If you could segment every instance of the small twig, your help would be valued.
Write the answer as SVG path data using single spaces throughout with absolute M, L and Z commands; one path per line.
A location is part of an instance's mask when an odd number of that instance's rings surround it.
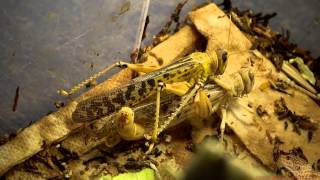
M 17 86 L 15 94 L 13 108 L 12 106 L 12 111 L 15 112 L 17 108 L 19 97 L 19 86 Z

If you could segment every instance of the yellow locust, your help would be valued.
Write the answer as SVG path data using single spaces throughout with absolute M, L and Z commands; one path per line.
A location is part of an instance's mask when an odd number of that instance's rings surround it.
M 86 122 L 98 119 L 118 112 L 123 107 L 133 107 L 139 103 L 155 95 L 156 95 L 156 104 L 155 121 L 151 140 L 156 141 L 158 135 L 177 115 L 186 104 L 195 94 L 200 93 L 199 88 L 201 87 L 212 77 L 223 73 L 225 69 L 227 57 L 226 52 L 222 50 L 218 50 L 214 53 L 210 54 L 202 52 L 196 52 L 178 60 L 174 63 L 158 69 L 157 68 L 140 64 L 131 64 L 121 61 L 114 64 L 83 82 L 78 85 L 69 92 L 60 90 L 60 93 L 66 95 L 70 95 L 74 93 L 82 87 L 88 82 L 94 79 L 114 67 L 128 68 L 134 71 L 147 73 L 132 80 L 128 83 L 120 87 L 79 102 L 75 110 L 72 115 L 73 120 L 79 122 Z M 177 109 L 171 114 L 163 128 L 159 132 L 158 128 L 160 108 L 160 94 L 162 90 L 180 96 L 185 96 L 180 103 Z M 208 102 L 208 98 L 203 97 L 207 103 Z M 202 107 L 207 110 L 208 107 Z M 204 106 L 209 104 L 203 103 Z
M 249 93 L 254 85 L 254 77 L 251 71 L 247 68 L 245 68 L 236 73 L 230 75 L 231 77 L 227 84 L 225 83 L 221 86 L 220 82 L 218 83 L 214 82 L 210 82 L 205 85 L 197 95 L 186 104 L 181 111 L 167 127 L 168 118 L 171 116 L 171 113 L 176 111 L 176 108 L 181 100 L 181 97 L 173 94 L 167 94 L 161 97 L 161 105 L 159 121 L 159 132 L 189 119 L 190 123 L 195 130 L 206 127 L 208 121 L 210 121 L 210 115 L 220 110 L 222 122 L 220 128 L 222 140 L 223 138 L 226 116 L 226 111 L 233 110 L 232 104 L 234 103 L 233 99 Z M 132 108 L 124 107 L 121 108 L 118 113 L 113 116 L 109 116 L 105 119 L 106 123 L 104 126 L 98 133 L 104 132 L 106 141 L 105 143 L 108 147 L 112 147 L 119 143 L 121 139 L 129 141 L 143 139 L 147 133 L 149 136 L 154 128 L 150 124 L 154 123 L 154 118 L 156 103 L 153 101 L 148 101 L 140 103 Z M 204 96 L 208 98 L 208 109 L 203 109 L 203 102 L 199 102 Z M 224 87 L 229 86 L 229 89 Z

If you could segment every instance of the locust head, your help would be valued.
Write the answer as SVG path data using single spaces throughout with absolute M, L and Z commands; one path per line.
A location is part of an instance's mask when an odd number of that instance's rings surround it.
M 215 75 L 219 75 L 223 74 L 227 65 L 227 61 L 228 57 L 227 52 L 221 49 L 218 49 L 211 53 L 208 53 L 209 56 L 211 61 L 210 66 L 211 72 L 215 74 Z

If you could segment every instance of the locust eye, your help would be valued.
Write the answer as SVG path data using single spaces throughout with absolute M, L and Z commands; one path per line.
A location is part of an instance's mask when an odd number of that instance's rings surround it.
M 225 51 L 221 49 L 217 49 L 216 52 L 218 59 L 219 64 L 218 71 L 219 74 L 223 74 L 226 68 L 228 60 L 228 53 Z

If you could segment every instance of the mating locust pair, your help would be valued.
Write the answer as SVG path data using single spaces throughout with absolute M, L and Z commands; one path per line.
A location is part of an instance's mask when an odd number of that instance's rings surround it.
M 131 64 L 124 62 L 118 62 L 112 65 L 76 86 L 69 92 L 61 90 L 59 92 L 65 95 L 70 95 L 74 93 L 91 81 L 97 78 L 114 67 L 128 68 L 136 72 L 143 72 L 145 74 L 134 79 L 122 86 L 82 101 L 77 106 L 72 115 L 73 120 L 77 122 L 88 122 L 116 114 L 114 122 L 119 124 L 117 130 L 122 139 L 129 140 L 135 140 L 145 136 L 153 141 L 151 142 L 156 142 L 158 135 L 169 126 L 175 123 L 177 116 L 184 116 L 190 104 L 195 104 L 198 115 L 204 118 L 208 117 L 219 108 L 220 105 L 227 103 L 228 99 L 227 97 L 240 96 L 251 91 L 254 81 L 253 75 L 247 68 L 234 75 L 236 81 L 231 85 L 220 81 L 216 76 L 223 74 L 227 64 L 227 53 L 220 49 L 211 54 L 207 53 L 197 52 L 191 54 L 174 62 L 174 63 L 161 68 L 139 64 Z M 138 105 L 149 99 L 156 103 L 150 107 L 155 107 L 154 114 L 155 120 L 152 128 L 152 132 L 148 137 L 145 128 L 135 122 L 134 115 Z M 169 95 L 173 95 L 181 98 L 175 98 L 175 103 L 170 102 L 170 106 L 173 110 L 159 123 L 161 106 L 167 102 Z M 224 127 L 224 120 L 221 124 L 221 131 L 223 135 Z
M 253 74 L 247 69 L 240 72 L 234 75 L 236 80 L 233 86 L 223 82 L 216 77 L 224 73 L 227 63 L 227 53 L 221 49 L 213 53 L 196 52 L 178 60 L 172 64 L 161 68 L 139 64 L 132 64 L 120 61 L 114 64 L 79 84 L 69 92 L 60 90 L 60 94 L 71 95 L 91 81 L 97 78 L 114 67 L 128 68 L 136 72 L 141 72 L 146 74 L 133 79 L 128 83 L 120 87 L 99 95 L 84 100 L 79 103 L 72 115 L 73 120 L 79 122 L 88 122 L 116 114 L 118 114 L 117 118 L 114 122 L 118 123 L 117 130 L 120 135 L 123 139 L 130 140 L 138 139 L 144 136 L 152 140 L 152 142 L 156 142 L 157 136 L 177 119 L 177 116 L 182 116 L 188 106 L 193 103 L 196 104 L 196 108 L 199 116 L 204 118 L 209 116 L 218 109 L 219 105 L 223 104 L 226 99 L 226 94 L 233 96 L 239 96 L 249 92 L 252 88 L 254 80 Z M 155 108 L 155 118 L 152 130 L 151 137 L 146 135 L 144 127 L 136 123 L 134 117 L 134 110 L 139 104 L 148 99 L 153 100 Z M 178 96 L 176 106 L 168 116 L 159 124 L 161 106 L 165 101 L 160 97 L 171 97 L 168 95 Z M 221 122 L 221 128 L 222 134 L 224 129 L 224 122 Z M 169 104 L 172 107 L 174 103 Z

